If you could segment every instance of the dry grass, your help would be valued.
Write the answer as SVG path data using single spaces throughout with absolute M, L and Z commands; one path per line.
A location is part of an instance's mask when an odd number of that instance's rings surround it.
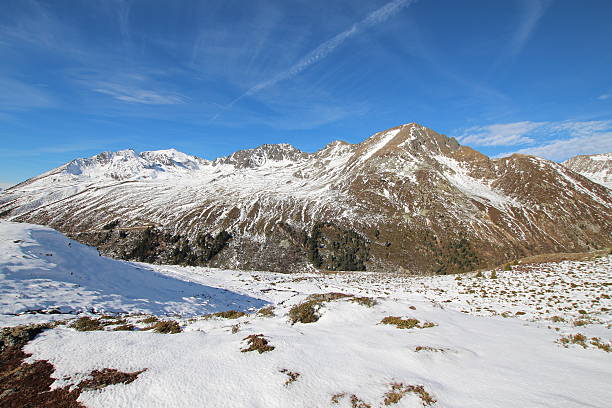
M 45 330 L 55 327 L 59 322 L 48 323 L 28 325 L 24 325 L 6 328 L 2 328 L 0 332 L 0 352 L 7 348 L 20 348 L 39 334 Z
M 176 334 L 181 332 L 182 330 L 178 322 L 171 320 L 166 321 L 159 321 L 155 324 L 144 329 L 145 330 L 153 330 L 156 332 L 166 334 Z
M 346 393 L 338 393 L 331 396 L 331 403 L 334 404 L 338 404 L 342 398 L 343 399 L 346 395 Z
M 568 261 L 585 261 L 594 259 L 603 255 L 609 254 L 610 248 L 602 250 L 599 250 L 591 252 L 567 253 L 553 253 L 536 255 L 520 259 L 519 263 L 522 265 L 532 264 L 549 263 Z
M 590 339 L 590 344 L 603 351 L 608 352 L 612 352 L 612 346 L 610 342 L 606 343 L 603 343 L 600 338 L 594 337 Z
M 239 311 L 233 310 L 227 310 L 229 311 L 224 311 L 210 314 L 202 316 L 206 319 L 214 318 L 235 319 L 245 316 L 247 313 Z
M 561 337 L 558 341 L 562 345 L 567 348 L 571 344 L 581 345 L 584 349 L 589 348 L 589 345 L 606 352 L 612 352 L 612 347 L 611 342 L 604 343 L 601 339 L 597 337 L 593 337 L 589 339 L 585 336 L 579 333 L 578 334 L 570 335 Z
M 114 331 L 132 331 L 136 328 L 131 324 L 123 324 L 111 329 Z
M 298 377 L 299 379 L 300 373 L 290 371 L 286 369 L 281 369 L 278 371 L 285 374 L 289 377 L 288 378 L 285 382 L 285 386 L 287 386 L 292 383 L 296 381 L 297 381 Z
M 265 338 L 263 334 L 253 334 L 255 335 L 250 335 L 242 340 L 247 341 L 248 347 L 240 350 L 243 352 L 247 352 L 256 351 L 260 353 L 268 352 L 273 350 L 276 348 L 269 344 L 268 340 Z
M 315 294 L 308 296 L 304 302 L 296 305 L 290 309 L 288 314 L 290 321 L 294 324 L 298 322 L 303 323 L 312 323 L 318 321 L 320 317 L 317 313 L 323 303 L 353 296 L 350 295 L 339 293 L 328 293 L 324 294 Z
M 128 373 L 119 371 L 115 369 L 106 368 L 102 370 L 95 370 L 91 372 L 91 378 L 83 381 L 76 387 L 80 390 L 97 390 L 110 385 L 121 384 L 128 384 L 134 381 L 144 370 Z
M 69 327 L 73 328 L 79 331 L 91 331 L 104 330 L 105 325 L 98 319 L 93 319 L 89 317 L 85 316 L 78 319 L 71 323 Z
M 350 299 L 350 301 L 354 302 L 366 307 L 371 307 L 375 306 L 378 302 L 374 299 L 370 297 L 355 297 Z
M 96 370 L 90 373 L 90 378 L 81 382 L 75 386 L 70 386 L 51 388 L 56 379 L 52 377 L 55 370 L 54 366 L 46 360 L 38 360 L 32 363 L 26 363 L 25 359 L 30 356 L 22 351 L 22 347 L 43 330 L 55 327 L 58 323 L 24 326 L 2 329 L 0 339 L 0 407 L 45 407 L 80 408 L 84 406 L 77 401 L 82 391 L 102 388 L 108 385 L 121 383 L 128 384 L 135 380 L 142 371 L 131 373 L 123 373 L 113 369 Z M 81 321 L 79 327 L 90 327 L 90 323 L 80 319 Z
M 360 399 L 355 395 L 354 394 L 350 396 L 351 407 L 354 408 L 371 408 L 371 405 Z
M 428 393 L 422 385 L 405 385 L 402 383 L 390 383 L 391 388 L 384 396 L 384 401 L 383 401 L 385 405 L 397 404 L 406 394 L 411 393 L 417 394 L 417 395 L 421 400 L 424 405 L 430 405 L 436 402 L 436 398 L 435 400 L 429 392 Z
M 262 308 L 257 311 L 257 315 L 259 316 L 266 317 L 274 317 L 275 315 L 274 310 L 274 306 L 269 306 Z
M 436 348 L 428 346 L 416 346 L 415 348 L 415 352 L 419 352 L 423 351 L 430 352 L 443 352 L 446 350 L 441 348 Z
M 560 343 L 566 347 L 567 347 L 571 344 L 576 344 L 582 346 L 583 348 L 587 348 L 588 347 L 586 343 L 587 337 L 579 333 L 578 334 L 570 335 L 562 337 L 559 340 Z
M 354 394 L 353 394 L 349 396 L 349 400 L 352 408 L 371 408 L 371 405 L 367 403 L 359 398 Z M 339 404 L 341 400 L 345 398 L 348 395 L 345 393 L 338 393 L 331 396 L 331 403 L 334 404 Z
M 139 323 L 150 324 L 156 323 L 160 320 L 157 317 L 153 316 L 149 316 L 139 321 Z
M 434 327 L 436 324 L 432 322 L 426 322 L 422 324 L 419 320 L 411 318 L 405 319 L 400 318 L 402 317 L 392 316 L 388 316 L 384 318 L 379 323 L 389 325 L 393 325 L 400 329 L 408 329 L 417 328 L 421 329 Z

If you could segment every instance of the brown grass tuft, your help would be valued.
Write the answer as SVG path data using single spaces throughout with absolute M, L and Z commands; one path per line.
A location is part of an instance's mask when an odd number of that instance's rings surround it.
M 421 400 L 424 405 L 430 405 L 436 402 L 436 399 L 431 396 L 425 389 L 422 385 L 405 385 L 402 383 L 390 383 L 391 388 L 384 396 L 384 404 L 388 406 L 389 405 L 398 403 L 406 394 L 411 393 L 415 393 Z
M 260 353 L 260 354 L 266 352 L 271 351 L 275 349 L 275 347 L 269 344 L 268 340 L 265 338 L 263 334 L 253 334 L 255 335 L 250 335 L 243 339 L 248 342 L 248 347 L 240 350 L 242 352 L 247 352 L 256 351 Z
M 69 327 L 73 328 L 79 331 L 95 331 L 104 329 L 104 324 L 98 319 L 93 319 L 89 317 L 85 316 L 78 319 L 71 323 Z
M 110 385 L 121 384 L 128 384 L 134 381 L 144 370 L 128 373 L 119 371 L 115 369 L 106 368 L 102 370 L 95 370 L 91 372 L 91 379 L 84 380 L 76 387 L 80 390 L 97 390 Z
M 375 306 L 378 302 L 374 299 L 370 297 L 355 297 L 349 300 L 351 300 L 351 301 L 359 304 L 366 307 L 371 307 Z
M 123 324 L 118 326 L 117 326 L 112 329 L 114 331 L 133 331 L 135 327 L 131 324 Z
M 139 323 L 150 324 L 156 323 L 160 320 L 155 316 L 149 316 L 139 321 Z
M 144 329 L 145 330 L 153 330 L 156 332 L 166 334 L 176 334 L 181 332 L 182 330 L 178 322 L 171 320 L 166 321 L 160 321 L 155 324 Z
M 304 323 L 312 323 L 318 321 L 320 317 L 317 313 L 322 304 L 328 302 L 344 298 L 352 297 L 353 296 L 341 293 L 328 293 L 324 294 L 315 294 L 308 296 L 304 302 L 296 305 L 290 309 L 288 315 L 293 325 L 297 322 Z
M 286 369 L 281 369 L 278 371 L 285 374 L 289 377 L 288 378 L 285 382 L 285 386 L 287 386 L 292 383 L 296 381 L 297 381 L 298 377 L 299 379 L 300 373 L 290 371 Z
M 402 317 L 392 316 L 387 316 L 381 320 L 381 324 L 393 325 L 400 329 L 408 329 L 417 328 L 421 329 L 434 327 L 436 324 L 432 322 L 426 322 L 421 324 L 419 320 L 411 318 L 405 319 L 400 318 Z
M 274 317 L 275 315 L 274 310 L 274 306 L 269 306 L 262 308 L 257 311 L 257 315 L 259 316 L 266 317 Z
M 0 331 L 0 352 L 6 348 L 12 347 L 15 348 L 20 348 L 43 331 L 55 327 L 56 323 L 46 323 L 40 324 L 26 325 L 4 328 Z

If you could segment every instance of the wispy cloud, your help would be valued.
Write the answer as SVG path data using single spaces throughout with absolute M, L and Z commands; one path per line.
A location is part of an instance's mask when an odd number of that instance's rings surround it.
M 536 140 L 532 137 L 527 136 L 529 133 L 547 124 L 547 122 L 535 122 L 525 121 L 521 122 L 499 124 L 495 124 L 486 126 L 472 127 L 465 130 L 462 135 L 457 136 L 458 141 L 464 144 L 468 144 L 476 146 L 509 146 L 532 143 Z
M 43 155 L 70 153 L 75 152 L 96 151 L 107 148 L 114 143 L 121 141 L 117 139 L 107 139 L 102 141 L 96 140 L 85 140 L 74 143 L 67 143 L 50 146 L 41 146 L 32 148 L 24 149 L 0 148 L 0 157 L 31 157 Z
M 144 104 L 151 105 L 172 105 L 185 103 L 187 99 L 183 96 L 178 94 L 164 93 L 148 89 L 143 89 L 117 83 L 105 82 L 95 84 L 92 90 L 99 93 L 109 95 L 115 99 L 123 102 Z
M 522 12 L 521 19 L 515 30 L 510 46 L 509 52 L 511 56 L 516 56 L 521 52 L 531 37 L 544 13 L 551 4 L 553 0 L 521 0 L 521 6 Z
M 337 48 L 350 38 L 371 27 L 381 23 L 396 14 L 416 1 L 417 0 L 395 0 L 388 3 L 371 13 L 362 20 L 353 24 L 350 28 L 339 33 L 330 39 L 324 42 L 307 54 L 302 57 L 293 65 L 288 69 L 267 80 L 258 83 L 230 102 L 223 110 L 230 110 L 233 105 L 242 99 L 253 95 L 263 90 L 295 76 L 327 57 Z M 221 114 L 219 113 L 210 120 L 215 119 Z
M 43 87 L 34 85 L 20 80 L 6 77 L 0 77 L 0 107 L 0 111 L 17 110 L 36 108 L 50 107 L 56 104 L 54 100 Z
M 606 100 L 612 97 L 612 95 L 610 94 L 602 94 L 597 97 L 598 100 Z

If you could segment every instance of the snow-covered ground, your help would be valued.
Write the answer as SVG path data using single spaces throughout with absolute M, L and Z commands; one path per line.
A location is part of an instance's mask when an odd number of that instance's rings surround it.
M 0 221 L 0 325 L 7 326 L 56 319 L 75 319 L 77 311 L 97 319 L 101 313 L 121 312 L 115 325 L 109 324 L 102 330 L 82 332 L 69 327 L 70 322 L 45 331 L 24 347 L 31 360 L 47 360 L 54 365 L 55 388 L 77 383 L 93 370 L 108 368 L 131 372 L 147 369 L 133 382 L 84 391 L 78 399 L 88 407 L 374 407 L 387 406 L 403 407 L 607 407 L 612 399 L 612 355 L 603 349 L 610 346 L 612 259 L 609 255 L 591 261 L 515 266 L 513 270 L 456 276 L 416 277 L 370 273 L 293 274 L 235 271 L 122 262 L 100 257 L 95 250 L 81 245 L 48 228 Z M 164 334 L 144 330 L 143 313 L 179 322 L 182 333 Z M 290 312 L 309 299 L 320 320 L 311 323 L 291 322 Z M 247 352 L 247 336 L 262 334 L 272 349 Z M 254 312 L 232 319 L 203 314 L 231 309 Z M 561 343 L 562 338 L 579 333 L 586 335 L 585 345 Z M 333 292 L 353 295 L 325 301 L 308 296 Z M 399 317 L 390 322 L 408 323 L 409 329 L 381 323 L 385 317 Z M 38 309 L 54 309 L 74 314 L 24 313 Z M 134 331 L 113 331 L 119 323 L 134 325 Z M 263 306 L 266 313 L 254 311 Z
M 147 265 L 119 261 L 100 256 L 95 248 L 80 244 L 47 227 L 0 221 L 0 307 L 3 313 L 21 313 L 38 309 L 53 309 L 64 312 L 81 312 L 85 311 L 110 312 L 196 315 L 230 309 L 247 310 L 262 307 L 265 303 L 257 299 L 220 289 L 178 279 L 159 272 Z

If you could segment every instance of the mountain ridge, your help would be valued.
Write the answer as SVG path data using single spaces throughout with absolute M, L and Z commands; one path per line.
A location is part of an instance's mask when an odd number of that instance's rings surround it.
M 587 155 L 581 155 L 575 156 L 563 162 L 563 165 L 599 184 L 600 184 L 612 189 L 612 153 L 607 153 Z
M 123 151 L 118 155 L 96 155 L 106 170 L 63 174 L 65 165 L 0 193 L 0 215 L 8 219 L 49 225 L 116 257 L 154 262 L 181 263 L 236 268 L 288 271 L 312 268 L 443 273 L 468 270 L 540 253 L 581 251 L 609 246 L 612 230 L 607 221 L 612 207 L 611 191 L 554 162 L 523 154 L 494 160 L 424 126 L 411 123 L 378 132 L 357 145 L 336 141 L 313 153 L 305 153 L 290 145 L 264 145 L 210 161 L 174 151 L 168 153 Z M 118 169 L 126 170 L 125 175 L 112 172 Z

